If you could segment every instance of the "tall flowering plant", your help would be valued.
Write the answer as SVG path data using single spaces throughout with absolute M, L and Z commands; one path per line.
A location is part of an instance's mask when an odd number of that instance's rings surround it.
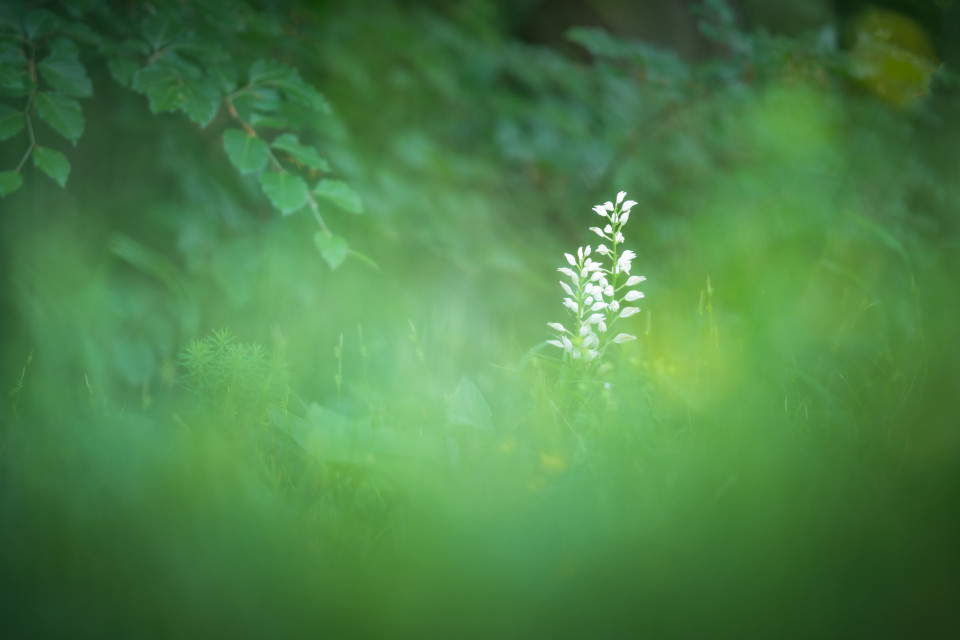
M 611 343 L 621 343 L 636 339 L 634 335 L 623 333 L 612 334 L 611 328 L 618 320 L 627 318 L 639 312 L 639 308 L 628 304 L 645 297 L 643 293 L 632 288 L 644 281 L 644 276 L 630 274 L 632 261 L 636 256 L 632 250 L 622 248 L 624 241 L 622 229 L 629 219 L 631 209 L 637 202 L 630 200 L 624 201 L 627 192 L 622 191 L 617 194 L 616 202 L 609 202 L 593 207 L 593 211 L 605 219 L 604 225 L 589 228 L 604 241 L 594 248 L 587 246 L 578 248 L 576 256 L 566 253 L 565 258 L 569 266 L 557 269 L 570 280 L 558 282 L 566 295 L 562 303 L 573 317 L 569 329 L 563 323 L 551 322 L 547 325 L 559 334 L 546 342 L 563 350 L 565 357 L 588 362 L 597 359 Z

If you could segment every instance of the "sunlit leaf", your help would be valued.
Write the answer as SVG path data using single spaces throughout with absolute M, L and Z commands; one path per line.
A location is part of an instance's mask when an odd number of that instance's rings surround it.
M 317 232 L 314 237 L 315 243 L 320 251 L 321 255 L 333 271 L 343 263 L 350 252 L 349 245 L 345 239 L 336 235 L 332 235 L 322 232 Z
M 36 167 L 45 173 L 54 180 L 59 183 L 61 187 L 65 186 L 71 168 L 68 160 L 64 154 L 54 149 L 36 146 L 32 153 L 33 162 Z
M 4 104 L 0 104 L 0 140 L 4 140 L 13 136 L 23 128 L 24 124 L 24 117 L 22 113 Z
M 305 182 L 299 177 L 285 171 L 264 171 L 258 176 L 264 192 L 276 208 L 286 215 L 298 210 L 307 202 L 308 190 Z
M 224 133 L 223 138 L 225 151 L 233 164 L 243 173 L 250 173 L 261 170 L 267 162 L 269 150 L 267 143 L 259 137 L 249 135 L 240 129 L 227 129 Z
M 72 41 L 64 38 L 59 38 L 51 45 L 52 51 L 49 55 L 38 63 L 37 67 L 41 75 L 50 86 L 64 94 L 77 97 L 89 97 L 92 93 L 92 84 L 79 60 L 77 48 Z
M 290 154 L 297 162 L 310 168 L 322 171 L 329 171 L 330 167 L 328 162 L 320 156 L 314 147 L 301 144 L 296 135 L 289 133 L 285 133 L 274 140 L 272 144 L 274 148 L 282 150 Z
M 362 202 L 354 190 L 345 183 L 339 180 L 330 179 L 326 179 L 319 182 L 313 191 L 314 194 L 331 202 L 341 208 L 352 213 L 363 213 L 363 208 Z
M 49 92 L 39 92 L 35 99 L 38 115 L 55 130 L 75 144 L 83 132 L 85 123 L 79 103 L 75 100 L 59 93 Z
M 16 171 L 4 171 L 0 173 L 0 198 L 17 190 L 22 185 L 22 177 L 20 173 Z

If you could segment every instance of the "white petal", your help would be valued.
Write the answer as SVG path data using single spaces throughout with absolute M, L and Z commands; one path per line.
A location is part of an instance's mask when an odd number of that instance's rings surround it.
M 560 286 L 561 286 L 567 295 L 572 296 L 574 295 L 574 293 L 570 286 L 568 285 L 563 281 L 559 281 Z
M 589 230 L 593 232 L 599 236 L 603 238 L 607 238 L 606 237 L 602 230 L 598 227 L 590 227 Z
M 621 225 L 628 223 L 630 212 L 626 211 L 621 213 L 619 217 L 619 221 Z
M 591 248 L 589 245 L 585 247 L 584 254 L 585 256 L 589 256 L 591 252 Z
M 587 307 L 593 304 L 594 300 L 593 300 L 592 296 L 588 296 L 583 300 L 584 307 Z
M 566 335 L 562 335 L 560 339 L 562 346 L 566 351 L 571 352 L 573 351 L 573 345 L 570 339 Z
M 624 307 L 620 313 L 619 318 L 627 318 L 637 313 L 641 310 L 636 307 Z
M 620 309 L 619 304 L 616 300 L 614 300 L 609 303 L 609 307 L 611 311 L 616 312 Z
M 643 292 L 632 290 L 627 292 L 623 299 L 628 302 L 631 302 L 643 298 L 644 296 Z
M 547 340 L 546 343 L 550 345 L 555 346 L 562 349 L 564 348 L 564 345 L 558 340 Z
M 592 208 L 593 212 L 594 211 L 599 215 L 606 217 L 608 216 L 608 212 L 607 211 L 603 206 L 604 205 L 597 205 Z
M 623 243 L 625 239 L 622 233 L 618 231 L 615 236 L 615 240 L 618 244 L 622 244 Z
M 595 271 L 591 277 L 591 282 L 595 282 L 601 279 L 604 277 L 603 272 L 599 271 Z
M 613 229 L 611 225 L 610 226 L 609 224 L 605 226 L 604 231 L 608 235 L 613 233 Z
M 595 334 L 591 333 L 586 336 L 583 342 L 583 347 L 586 349 L 592 349 L 599 345 L 599 338 Z
M 576 302 L 569 298 L 565 298 L 563 302 L 564 306 L 570 309 L 575 313 L 578 313 L 579 308 Z
M 624 202 L 621 208 L 622 213 L 623 212 L 628 212 L 638 203 L 635 201 L 629 200 L 625 202 Z
M 589 324 L 596 324 L 604 320 L 604 316 L 599 313 L 594 313 L 588 317 L 586 321 Z
M 604 289 L 603 293 L 608 297 L 612 297 L 615 293 L 614 289 L 612 285 L 607 284 L 604 288 Z
M 603 204 L 604 208 L 608 211 L 614 211 L 615 207 L 612 202 L 608 201 Z
M 622 343 L 636 339 L 636 336 L 624 333 L 621 333 L 612 339 L 614 343 Z
M 600 353 L 596 350 L 588 350 L 584 355 L 584 359 L 588 361 L 591 361 L 596 358 L 599 354 Z
M 611 251 L 603 244 L 599 244 L 596 250 L 600 255 L 605 255 Z M 592 228 L 595 229 L 602 234 L 598 228 Z
M 583 247 L 578 247 L 578 261 L 582 261 L 584 256 Z
M 590 311 L 599 311 L 604 309 L 609 305 L 605 302 L 601 301 L 597 301 L 590 307 Z
M 607 327 L 606 322 L 602 321 L 597 324 L 597 328 L 599 332 L 603 333 L 607 331 Z
M 617 194 L 616 203 L 620 204 L 623 200 L 626 195 L 626 191 L 621 191 Z
M 635 275 L 637 276 L 632 276 L 626 281 L 625 286 L 630 287 L 634 286 L 646 280 L 645 276 Z
M 590 335 L 592 331 L 589 325 L 584 325 L 580 328 L 579 332 L 579 336 L 582 337 L 589 335 Z
M 572 266 L 577 266 L 577 262 L 571 254 L 567 253 L 564 254 L 564 255 L 568 263 Z
M 572 279 L 574 283 L 578 283 L 578 278 L 577 273 L 570 269 L 565 267 L 563 267 L 556 269 L 560 272 L 568 276 Z
M 566 331 L 565 327 L 561 324 L 560 323 L 550 322 L 551 323 L 547 323 L 547 326 L 559 332 L 563 333 L 567 332 Z

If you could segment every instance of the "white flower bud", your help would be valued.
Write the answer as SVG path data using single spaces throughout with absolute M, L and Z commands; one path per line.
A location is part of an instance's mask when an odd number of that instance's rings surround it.
M 626 195 L 626 191 L 621 191 L 617 194 L 616 203 L 620 204 L 623 200 Z
M 624 301 L 631 302 L 642 298 L 645 296 L 641 291 L 632 290 L 627 292 L 627 294 L 623 297 Z
M 571 254 L 567 253 L 564 254 L 564 255 L 568 263 L 572 266 L 577 266 L 577 262 Z
M 563 333 L 567 332 L 566 331 L 565 327 L 561 324 L 560 323 L 550 322 L 551 323 L 547 323 L 547 326 L 559 332 Z
M 624 307 L 620 313 L 619 318 L 627 318 L 637 313 L 641 310 L 636 307 Z
M 598 254 L 604 255 L 608 254 L 611 250 L 603 244 L 598 245 L 598 246 L 596 250 Z
M 624 333 L 621 333 L 612 339 L 614 343 L 622 343 L 636 339 L 636 336 Z
M 635 275 L 637 276 L 632 276 L 626 281 L 625 286 L 630 287 L 634 286 L 646 280 L 645 276 Z
M 569 298 L 565 298 L 563 302 L 564 306 L 565 306 L 575 313 L 578 313 L 579 308 L 576 302 Z
M 568 285 L 563 281 L 559 281 L 560 285 L 568 296 L 572 296 L 575 294 L 574 293 L 570 286 Z

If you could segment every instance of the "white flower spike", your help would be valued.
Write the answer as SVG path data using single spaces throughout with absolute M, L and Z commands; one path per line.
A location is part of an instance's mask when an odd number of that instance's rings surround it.
M 566 295 L 562 303 L 573 316 L 573 328 L 568 330 L 565 325 L 557 322 L 547 323 L 549 328 L 557 332 L 557 337 L 545 342 L 560 349 L 571 359 L 591 362 L 602 357 L 609 344 L 618 344 L 637 339 L 632 334 L 618 333 L 613 337 L 607 333 L 608 326 L 638 313 L 640 308 L 623 305 L 644 298 L 643 292 L 631 288 L 645 281 L 645 276 L 629 276 L 636 253 L 621 248 L 625 240 L 622 229 L 629 220 L 631 209 L 638 203 L 626 199 L 626 191 L 619 191 L 614 202 L 609 201 L 592 207 L 592 211 L 608 220 L 604 227 L 595 226 L 588 229 L 611 244 L 598 244 L 595 249 L 589 245 L 578 248 L 576 254 L 563 254 L 569 267 L 561 267 L 557 270 L 570 279 L 570 284 L 564 281 L 558 282 Z M 590 258 L 591 252 L 601 257 L 601 261 L 595 261 Z M 622 272 L 629 277 L 622 283 Z

